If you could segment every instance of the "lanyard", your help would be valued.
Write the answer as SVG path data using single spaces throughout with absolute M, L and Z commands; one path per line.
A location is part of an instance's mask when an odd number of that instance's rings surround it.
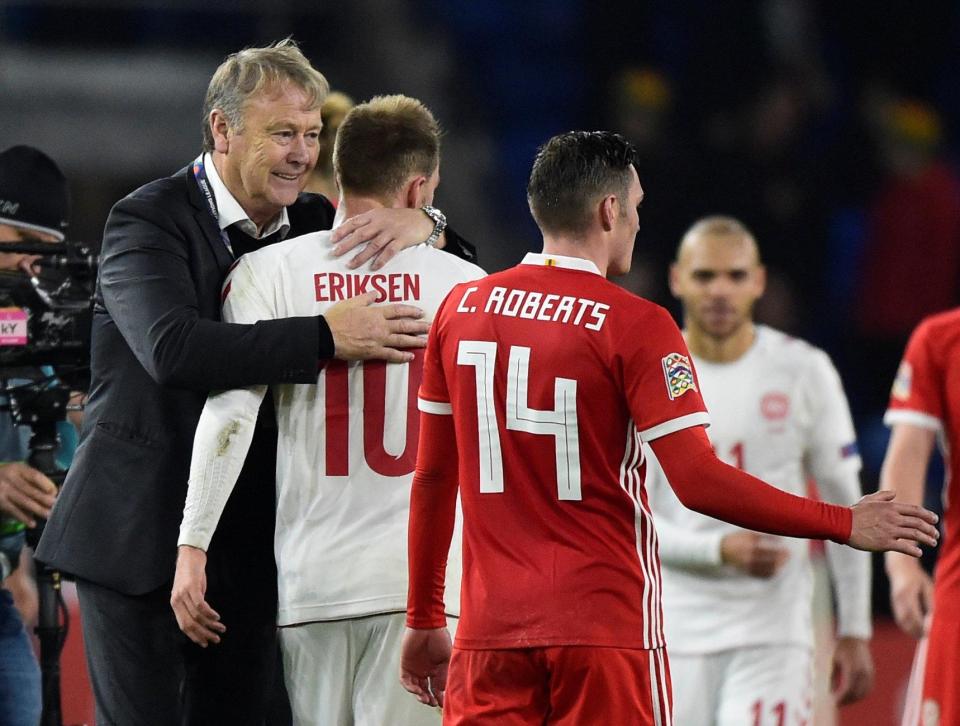
M 208 208 L 215 222 L 219 225 L 219 215 L 214 197 L 205 171 L 203 158 L 205 154 L 201 154 L 193 163 L 192 170 L 198 185 L 203 193 L 208 204 Z M 221 238 L 231 257 L 235 258 L 233 248 L 226 230 L 220 229 Z

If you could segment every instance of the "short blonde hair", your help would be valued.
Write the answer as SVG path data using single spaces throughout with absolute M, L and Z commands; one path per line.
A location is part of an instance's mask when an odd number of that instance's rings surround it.
M 319 108 L 329 93 L 329 85 L 325 77 L 313 67 L 292 38 L 287 38 L 266 47 L 248 48 L 229 55 L 213 74 L 207 90 L 203 110 L 203 151 L 213 151 L 214 141 L 209 119 L 211 113 L 215 108 L 222 112 L 233 129 L 242 132 L 244 108 L 249 99 L 269 89 L 289 83 L 303 90 L 307 97 L 310 110 Z
M 351 109 L 338 130 L 334 147 L 334 166 L 341 189 L 345 192 L 383 198 L 396 192 L 410 176 L 420 174 L 430 176 L 439 165 L 441 130 L 430 110 L 418 100 L 402 95 L 376 97 Z

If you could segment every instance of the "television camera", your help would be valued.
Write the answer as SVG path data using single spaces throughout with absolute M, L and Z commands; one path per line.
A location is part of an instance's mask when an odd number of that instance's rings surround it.
M 55 458 L 60 441 L 56 425 L 67 418 L 72 393 L 86 391 L 89 384 L 90 327 L 97 272 L 98 257 L 89 246 L 67 240 L 62 243 L 3 243 L 0 252 L 36 256 L 31 262 L 21 263 L 21 269 L 0 271 L 0 393 L 7 401 L 0 408 L 8 410 L 14 426 L 30 426 L 27 463 L 42 472 L 59 487 L 67 474 Z M 60 587 L 60 573 L 38 564 L 39 614 L 37 632 L 40 641 L 43 705 L 42 726 L 60 726 L 61 722 L 59 657 L 69 628 L 69 618 Z M 14 568 L 23 539 L 35 549 L 44 523 L 26 530 L 14 520 L 0 521 L 0 555 Z

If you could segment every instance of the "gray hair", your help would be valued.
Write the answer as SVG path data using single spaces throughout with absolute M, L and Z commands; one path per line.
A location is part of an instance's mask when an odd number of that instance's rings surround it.
M 216 109 L 222 112 L 231 128 L 242 132 L 244 108 L 249 99 L 268 89 L 289 83 L 303 90 L 307 96 L 310 109 L 319 109 L 329 92 L 329 85 L 325 77 L 313 67 L 292 38 L 287 38 L 266 47 L 248 48 L 229 55 L 213 74 L 206 95 L 203 110 L 203 151 L 214 150 L 214 140 L 209 121 L 211 112 Z

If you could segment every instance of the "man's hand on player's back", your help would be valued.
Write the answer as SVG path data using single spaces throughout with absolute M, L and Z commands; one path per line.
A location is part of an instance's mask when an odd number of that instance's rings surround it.
M 853 508 L 853 519 L 850 537 L 847 544 L 855 548 L 868 551 L 892 551 L 919 558 L 922 553 L 919 543 L 932 547 L 936 545 L 940 535 L 936 527 L 938 519 L 936 514 L 916 505 L 894 502 L 895 493 L 890 491 L 880 491 L 863 497 Z
M 369 292 L 362 295 L 339 302 L 330 308 L 324 315 L 333 336 L 336 357 L 345 360 L 363 360 L 376 358 L 398 363 L 407 362 L 413 359 L 413 353 L 398 349 L 423 347 L 427 344 L 424 335 L 429 331 L 429 323 L 421 320 L 424 311 L 414 306 L 398 304 L 372 306 L 378 294 Z

